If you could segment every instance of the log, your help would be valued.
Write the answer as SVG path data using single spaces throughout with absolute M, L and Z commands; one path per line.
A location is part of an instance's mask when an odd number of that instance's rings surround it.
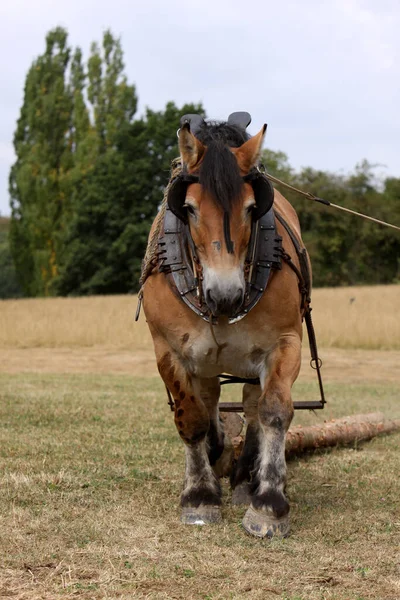
M 230 438 L 232 443 L 234 454 L 234 458 L 237 459 L 241 452 L 244 442 L 244 435 L 241 433 L 246 421 L 236 412 L 224 412 L 220 413 L 220 417 L 223 422 L 225 434 Z
M 387 433 L 400 429 L 400 419 L 391 420 L 386 418 L 383 413 L 370 413 L 368 414 L 360 414 L 332 420 L 320 425 L 306 426 L 295 426 L 289 429 L 286 438 L 286 454 L 288 455 L 301 452 L 308 449 L 350 444 L 368 440 L 380 434 Z
M 287 456 L 302 452 L 306 450 L 339 445 L 345 445 L 362 441 L 366 441 L 380 434 L 393 432 L 400 429 L 400 419 L 387 419 L 382 412 L 359 414 L 331 420 L 319 425 L 305 426 L 294 426 L 287 431 L 285 452 Z M 244 441 L 244 436 L 238 429 L 240 423 L 233 420 L 237 427 L 230 427 L 229 432 L 234 448 L 235 458 L 239 457 Z
M 224 430 L 225 434 L 229 436 L 231 439 L 240 436 L 242 430 L 245 423 L 243 418 L 237 413 L 229 412 L 220 413 L 220 417 L 223 422 Z

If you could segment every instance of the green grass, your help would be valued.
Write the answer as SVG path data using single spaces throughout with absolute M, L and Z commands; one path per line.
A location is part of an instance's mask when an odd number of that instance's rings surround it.
M 262 541 L 248 537 L 239 525 L 245 509 L 230 506 L 228 485 L 224 483 L 223 524 L 207 528 L 186 528 L 179 524 L 179 496 L 183 475 L 183 447 L 177 436 L 160 379 L 85 375 L 1 375 L 0 380 L 0 547 L 1 551 L 0 598 L 112 598 L 257 599 L 274 598 L 292 600 L 335 599 L 339 600 L 398 599 L 400 595 L 399 546 L 400 542 L 399 479 L 400 434 L 384 436 L 360 446 L 317 452 L 289 461 L 288 492 L 292 509 L 292 536 L 286 540 Z M 343 383 L 326 385 L 329 404 L 325 413 L 296 413 L 296 421 L 310 424 L 335 416 L 379 410 L 399 415 L 398 390 L 395 385 L 350 385 Z M 315 385 L 297 385 L 296 399 L 317 398 Z M 229 396 L 239 393 L 237 389 L 224 392 Z

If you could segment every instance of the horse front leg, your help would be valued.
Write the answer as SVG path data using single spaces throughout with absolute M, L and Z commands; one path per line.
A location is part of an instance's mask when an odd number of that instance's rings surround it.
M 224 477 L 229 475 L 232 468 L 234 451 L 232 443 L 229 436 L 225 435 L 222 421 L 220 417 L 218 405 L 220 394 L 220 382 L 218 377 L 210 378 L 193 379 L 193 385 L 196 392 L 206 406 L 210 421 L 209 429 L 207 435 L 207 448 L 209 460 L 214 472 L 217 477 Z
M 259 453 L 259 449 L 261 430 L 258 413 L 258 403 L 261 396 L 261 387 L 258 385 L 245 384 L 243 387 L 243 406 L 245 417 L 247 424 L 246 434 L 243 448 L 231 475 L 230 481 L 232 489 L 232 504 L 237 505 L 245 504 L 249 506 L 251 499 L 252 479 L 256 461 Z
M 209 410 L 201 398 L 202 385 L 187 370 L 184 364 L 177 354 L 163 342 L 155 344 L 158 368 L 161 375 L 174 400 L 175 408 L 174 412 L 175 422 L 178 432 L 185 446 L 185 474 L 184 487 L 181 497 L 181 519 L 183 523 L 200 525 L 217 522 L 221 519 L 221 489 L 215 473 L 210 463 L 210 450 L 209 435 L 211 431 Z M 217 453 L 219 449 L 213 448 Z
M 258 537 L 288 536 L 289 530 L 289 504 L 285 496 L 286 471 L 285 452 L 285 437 L 293 416 L 293 406 L 291 398 L 291 388 L 300 370 L 301 354 L 301 341 L 297 335 L 281 337 L 274 352 L 269 358 L 267 368 L 268 372 L 258 404 L 258 418 L 259 422 L 257 452 L 250 488 L 251 503 L 243 519 L 243 526 L 247 532 Z

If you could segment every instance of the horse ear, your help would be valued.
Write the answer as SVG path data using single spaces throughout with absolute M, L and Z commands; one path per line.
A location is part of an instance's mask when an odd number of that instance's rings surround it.
M 179 140 L 179 146 L 182 162 L 189 170 L 195 167 L 201 159 L 205 151 L 205 146 L 194 136 L 190 130 L 190 124 L 187 120 L 180 129 L 178 134 Z
M 242 172 L 247 173 L 257 164 L 260 154 L 267 126 L 265 123 L 259 133 L 252 137 L 238 148 L 231 148 L 232 152 L 236 155 L 239 167 Z

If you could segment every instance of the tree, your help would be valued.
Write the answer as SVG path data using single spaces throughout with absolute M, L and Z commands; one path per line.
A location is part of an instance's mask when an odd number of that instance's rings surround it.
M 277 185 L 277 187 L 296 209 L 301 223 L 303 239 L 311 256 L 313 267 L 313 280 L 316 287 L 323 286 L 354 285 L 364 283 L 390 283 L 399 280 L 400 239 L 397 232 L 361 219 L 315 203 L 284 187 Z M 382 191 L 382 184 L 375 177 L 374 166 L 363 160 L 348 177 L 307 168 L 296 173 L 290 166 L 284 153 L 265 150 L 262 159 L 269 173 L 298 188 L 310 192 L 331 202 L 359 212 L 369 214 L 388 222 L 400 223 L 400 186 L 397 179 L 388 179 Z
M 181 115 L 185 113 L 204 113 L 202 106 L 187 104 L 180 109 L 173 103 L 168 103 L 163 111 L 148 110 L 136 121 L 137 98 L 135 86 L 128 84 L 125 74 L 121 42 L 106 30 L 101 45 L 92 44 L 90 56 L 85 66 L 79 47 L 72 51 L 67 42 L 67 31 L 58 27 L 47 34 L 45 52 L 32 63 L 26 78 L 23 103 L 14 138 L 16 161 L 10 172 L 10 191 L 12 215 L 9 241 L 18 277 L 25 295 L 117 293 L 137 290 L 141 264 L 151 223 L 163 196 L 163 189 L 168 181 L 171 161 L 178 153 L 176 133 Z M 399 262 L 400 242 L 398 233 L 324 207 L 283 188 L 282 192 L 292 203 L 298 212 L 305 242 L 312 256 L 315 286 L 369 283 L 388 283 L 399 280 Z M 335 203 L 395 223 L 400 221 L 400 179 L 390 178 L 383 183 L 375 180 L 373 165 L 363 161 L 348 177 L 308 168 L 295 172 L 285 154 L 266 149 L 261 158 L 268 172 L 289 183 Z M 1 251 L 3 270 L 9 268 L 9 256 L 3 243 Z
M 46 51 L 33 62 L 26 79 L 24 100 L 14 139 L 17 158 L 10 175 L 10 189 L 12 213 L 11 246 L 14 259 L 24 291 L 28 295 L 48 295 L 56 292 L 55 282 L 66 255 L 65 244 L 73 217 L 79 209 L 82 199 L 92 192 L 92 184 L 88 182 L 98 164 L 99 173 L 108 168 L 113 169 L 118 162 L 117 142 L 122 131 L 132 124 L 137 102 L 135 87 L 127 84 L 120 41 L 112 36 L 110 31 L 105 31 L 101 50 L 94 42 L 88 64 L 87 75 L 82 62 L 82 54 L 78 47 L 73 54 L 67 43 L 67 32 L 57 27 L 46 36 Z M 118 185 L 113 192 L 108 188 L 108 193 L 120 194 Z M 91 107 L 88 108 L 85 98 L 86 92 Z
M 155 112 L 148 109 L 143 118 L 121 128 L 115 139 L 115 151 L 102 152 L 92 172 L 88 175 L 86 186 L 70 230 L 66 245 L 69 251 L 57 282 L 57 292 L 63 295 L 123 293 L 137 290 L 142 257 L 145 251 L 149 229 L 163 196 L 163 189 L 168 181 L 171 162 L 178 154 L 176 133 L 181 115 L 190 112 L 204 113 L 200 105 L 184 105 L 180 110 L 172 103 L 168 103 L 164 111 Z
M 60 174 L 65 174 L 71 168 L 72 159 L 66 133 L 70 129 L 71 107 L 71 95 L 65 83 L 65 74 L 69 63 L 70 49 L 67 44 L 67 32 L 61 28 L 56 28 L 47 35 L 45 53 L 33 62 L 26 79 L 23 104 L 14 137 L 14 146 L 17 159 L 11 170 L 10 177 L 10 188 L 12 219 L 10 236 L 12 253 L 24 292 L 28 295 L 48 295 L 50 282 L 57 273 L 58 246 L 56 236 L 63 220 L 63 215 L 68 206 L 69 199 L 63 192 L 60 183 Z
M 9 233 L 9 219 L 0 217 L 0 299 L 13 298 L 19 297 L 22 295 L 20 287 L 18 283 L 15 270 L 10 251 L 9 246 L 8 231 Z
M 134 85 L 128 85 L 126 77 L 123 73 L 124 68 L 123 55 L 120 40 L 113 37 L 109 30 L 104 33 L 102 48 L 102 56 L 97 43 L 92 43 L 91 54 L 88 63 L 88 98 L 92 106 L 94 117 L 94 124 L 97 135 L 98 149 L 99 153 L 103 153 L 110 149 L 115 147 L 116 141 L 122 129 L 131 123 L 137 108 L 137 97 Z
M 288 160 L 288 156 L 284 152 L 278 151 L 273 151 L 269 149 L 264 149 L 261 156 L 261 162 L 264 167 L 268 173 L 286 182 L 290 183 L 294 175 L 294 171 L 290 165 Z

